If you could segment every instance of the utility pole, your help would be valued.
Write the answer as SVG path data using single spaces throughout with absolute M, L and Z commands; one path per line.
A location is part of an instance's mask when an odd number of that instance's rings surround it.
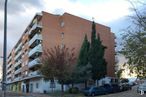
M 6 70 L 7 56 L 7 0 L 5 0 L 4 13 L 4 38 L 3 51 L 3 74 L 2 85 L 2 89 L 4 93 L 3 97 L 5 97 L 6 87 Z

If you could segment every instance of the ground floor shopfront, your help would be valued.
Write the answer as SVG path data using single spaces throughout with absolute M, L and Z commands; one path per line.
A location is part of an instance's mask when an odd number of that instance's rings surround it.
M 49 82 L 51 81 L 46 81 L 42 78 L 34 78 L 32 79 L 27 79 L 23 80 L 10 83 L 7 84 L 7 90 L 16 92 L 31 93 L 43 93 L 52 92 L 52 90 L 55 91 L 59 91 L 61 90 L 61 86 L 56 79 L 54 83 Z M 67 87 L 65 86 L 64 88 L 66 89 Z

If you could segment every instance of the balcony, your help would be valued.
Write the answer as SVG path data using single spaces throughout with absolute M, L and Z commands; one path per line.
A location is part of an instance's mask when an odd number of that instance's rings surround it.
M 12 55 L 10 55 L 8 59 L 8 62 L 11 61 L 12 57 Z
M 20 68 L 16 70 L 15 73 L 16 74 L 20 73 L 22 69 L 23 68 Z
M 22 77 L 17 77 L 13 80 L 16 81 L 20 81 Z
M 7 83 L 11 83 L 13 81 L 10 79 L 5 82 Z
M 35 23 L 32 27 L 29 32 L 29 36 L 30 35 L 36 32 L 40 29 L 42 28 L 41 24 Z
M 36 53 L 41 53 L 42 51 L 42 47 L 40 43 L 39 45 L 38 45 L 29 51 L 29 57 L 35 54 Z
M 41 76 L 41 75 L 39 71 L 35 71 L 31 72 L 27 75 L 30 77 L 34 77 Z
M 29 47 L 33 42 L 34 44 L 35 40 L 42 40 L 42 38 L 41 34 L 36 34 L 29 42 Z
M 7 79 L 10 78 L 11 78 L 11 74 L 8 74 L 6 77 Z
M 11 71 L 11 68 L 7 68 L 7 73 Z
M 20 43 L 15 50 L 16 53 L 20 48 L 21 50 L 22 43 Z
M 20 64 L 21 64 L 22 61 L 21 60 L 17 60 L 19 61 L 15 63 L 14 67 L 16 67 Z
M 41 64 L 40 60 L 41 59 L 37 58 L 33 60 L 28 63 L 28 67 L 31 68 L 32 68 Z
M 7 68 L 9 68 L 11 64 L 11 63 L 10 61 L 8 65 L 7 63 Z
M 21 50 L 15 57 L 14 59 L 16 60 L 22 53 Z

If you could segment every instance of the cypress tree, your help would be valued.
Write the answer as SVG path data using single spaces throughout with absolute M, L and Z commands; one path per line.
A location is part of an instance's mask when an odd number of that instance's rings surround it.
M 87 84 L 86 85 L 87 80 L 91 78 L 91 66 L 92 65 L 88 64 L 89 60 L 88 55 L 90 44 L 87 38 L 87 35 L 85 35 L 84 40 L 81 47 L 79 55 L 77 64 L 75 72 L 76 80 L 78 82 L 84 82 L 85 84 L 85 88 Z
M 90 45 L 90 44 L 87 38 L 87 35 L 85 35 L 83 43 L 81 47 L 80 52 L 78 59 L 78 65 L 84 65 L 88 64 L 88 53 Z
M 104 54 L 105 50 L 106 47 L 102 45 L 102 43 L 100 39 L 100 38 L 99 34 L 97 39 L 96 36 L 96 25 L 93 20 L 92 24 L 92 28 L 91 39 L 91 45 L 89 51 L 89 61 L 92 67 L 91 72 L 92 70 L 92 78 L 94 81 L 103 77 L 106 75 L 106 64 L 107 64 L 104 58 Z

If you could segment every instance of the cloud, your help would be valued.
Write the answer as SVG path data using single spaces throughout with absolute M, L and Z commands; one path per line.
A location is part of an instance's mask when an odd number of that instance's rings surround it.
M 93 17 L 99 22 L 105 23 L 106 22 L 110 22 L 115 20 L 121 17 L 128 15 L 130 13 L 129 9 L 129 5 L 131 5 L 126 1 L 120 0 L 114 1 L 116 0 L 102 0 L 102 2 L 99 0 L 93 0 L 95 1 L 87 0 L 62 0 L 62 1 L 58 3 L 58 0 L 54 0 L 50 1 L 44 0 L 45 4 L 44 7 L 45 5 L 45 10 L 51 12 L 55 12 L 53 11 L 57 9 L 61 9 L 65 12 L 68 12 L 75 15 L 80 16 L 85 16 L 91 19 Z
M 19 14 L 25 12 L 26 9 L 28 8 L 32 8 L 32 7 L 36 8 L 40 8 L 43 7 L 42 2 L 41 1 L 43 0 L 8 0 L 8 14 Z M 1 4 L 0 11 L 3 11 L 4 9 L 4 1 L 6 0 L 1 0 L 0 3 Z

